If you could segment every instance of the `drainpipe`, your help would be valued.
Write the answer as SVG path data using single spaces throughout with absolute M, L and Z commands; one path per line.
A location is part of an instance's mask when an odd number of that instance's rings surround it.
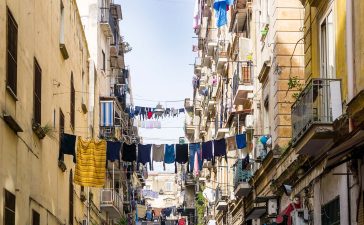
M 353 98 L 354 96 L 354 62 L 353 51 L 354 53 L 353 43 L 354 39 L 353 38 L 353 0 L 346 0 L 346 52 L 347 74 L 348 78 L 347 83 L 348 96 L 347 98 L 349 103 Z M 350 225 L 351 223 L 351 195 L 349 185 L 349 174 L 346 175 L 348 202 L 348 224 Z M 352 132 L 353 128 L 353 126 L 351 118 L 349 118 L 349 132 Z M 349 166 L 347 163 L 347 173 L 349 173 Z
M 347 66 L 348 80 L 347 84 L 348 92 L 348 103 L 354 96 L 354 59 L 353 54 L 354 50 L 353 45 L 354 40 L 353 37 L 353 0 L 346 0 L 346 60 Z

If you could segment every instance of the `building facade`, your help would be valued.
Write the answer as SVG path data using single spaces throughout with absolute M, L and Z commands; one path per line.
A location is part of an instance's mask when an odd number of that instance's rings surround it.
M 0 2 L 1 16 L 1 36 L 0 40 L 1 58 L 1 91 L 0 150 L 1 167 L 0 180 L 1 193 L 0 198 L 0 224 L 77 224 L 85 219 L 89 215 L 94 223 L 101 224 L 105 218 L 93 207 L 99 205 L 98 200 L 94 198 L 89 208 L 86 204 L 84 193 L 80 187 L 73 184 L 74 165 L 72 157 L 66 155 L 63 159 L 59 157 L 60 136 L 63 132 L 89 138 L 95 137 L 92 132 L 88 129 L 89 125 L 97 126 L 99 122 L 91 119 L 91 115 L 88 111 L 88 102 L 93 100 L 87 93 L 89 86 L 95 83 L 89 76 L 89 51 L 76 3 L 72 1 L 45 2 L 41 1 L 26 2 L 16 1 L 4 1 Z M 99 190 L 90 190 L 97 195 Z
M 271 224 L 279 221 L 279 217 L 286 213 L 293 224 L 362 224 L 363 218 L 362 173 L 363 167 L 362 138 L 361 100 L 362 82 L 360 56 L 362 50 L 360 11 L 364 5 L 356 1 L 335 1 L 235 0 L 227 12 L 227 25 L 216 28 L 216 12 L 213 8 L 213 1 L 196 1 L 197 9 L 195 29 L 198 40 L 193 82 L 194 88 L 193 98 L 184 100 L 188 114 L 185 127 L 186 137 L 192 142 L 208 141 L 245 133 L 247 145 L 244 149 L 228 149 L 227 161 L 220 159 L 213 165 L 209 162 L 204 162 L 204 170 L 200 177 L 200 184 L 215 191 L 215 200 L 209 203 L 210 208 L 205 210 L 205 223 L 230 224 Z M 299 207 L 290 214 L 290 208 L 297 197 Z M 248 154 L 250 159 L 247 167 L 241 170 L 241 165 Z

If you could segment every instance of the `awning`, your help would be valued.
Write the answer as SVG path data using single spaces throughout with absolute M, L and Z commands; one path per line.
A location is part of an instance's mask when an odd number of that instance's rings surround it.
M 329 168 L 337 166 L 339 162 L 344 162 L 350 153 L 360 148 L 360 147 L 364 147 L 364 130 L 360 130 L 350 138 L 328 152 L 328 159 L 326 167 Z M 363 153 L 364 155 L 364 151 L 363 149 Z
M 100 126 L 113 126 L 114 111 L 113 108 L 113 101 L 101 101 L 101 110 Z
M 247 215 L 246 220 L 257 219 L 261 218 L 266 212 L 266 207 L 254 207 Z

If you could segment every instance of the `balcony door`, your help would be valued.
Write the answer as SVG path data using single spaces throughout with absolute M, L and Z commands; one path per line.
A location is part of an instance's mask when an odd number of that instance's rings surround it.
M 321 21 L 320 28 L 320 51 L 321 77 L 324 78 L 333 79 L 336 77 L 335 74 L 335 46 L 334 25 L 334 21 L 333 12 L 331 9 Z
M 319 38 L 320 42 L 320 77 L 325 80 L 317 81 L 313 84 L 314 97 L 313 102 L 314 103 L 313 112 L 314 120 L 322 123 L 331 122 L 333 118 L 332 107 L 332 98 L 331 94 L 334 94 L 330 91 L 332 90 L 331 83 L 333 82 L 325 79 L 336 79 L 335 70 L 335 43 L 334 20 L 334 14 L 331 8 L 324 16 L 320 22 L 319 32 L 320 36 Z

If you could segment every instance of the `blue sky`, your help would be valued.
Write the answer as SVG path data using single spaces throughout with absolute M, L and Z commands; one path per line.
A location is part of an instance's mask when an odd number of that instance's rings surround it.
M 143 99 L 160 101 L 164 107 L 168 107 L 183 108 L 183 102 L 163 102 L 167 101 L 184 100 L 182 99 L 192 96 L 192 86 L 193 66 L 189 65 L 194 62 L 195 53 L 192 52 L 192 46 L 196 41 L 192 26 L 194 4 L 194 0 L 115 0 L 122 6 L 123 19 L 120 24 L 121 33 L 125 40 L 129 42 L 133 49 L 131 52 L 126 54 L 126 65 L 130 66 L 134 99 L 135 105 L 154 107 L 158 102 L 139 100 Z M 162 121 L 162 129 L 139 129 L 139 135 L 144 138 L 144 143 L 177 143 L 179 137 L 184 136 L 184 115 L 174 119 L 170 119 Z
M 192 95 L 192 90 L 191 81 L 193 73 L 193 68 L 190 64 L 194 62 L 194 54 L 191 50 L 195 41 L 192 26 L 192 21 L 194 4 L 194 0 L 118 0 L 122 7 L 123 17 L 120 26 L 122 34 L 132 47 L 132 51 L 126 55 L 126 64 L 130 66 L 133 91 L 136 104 L 141 104 L 155 106 L 158 102 L 146 102 L 138 99 L 164 100 L 181 100 Z M 174 105 L 182 106 L 182 102 Z

